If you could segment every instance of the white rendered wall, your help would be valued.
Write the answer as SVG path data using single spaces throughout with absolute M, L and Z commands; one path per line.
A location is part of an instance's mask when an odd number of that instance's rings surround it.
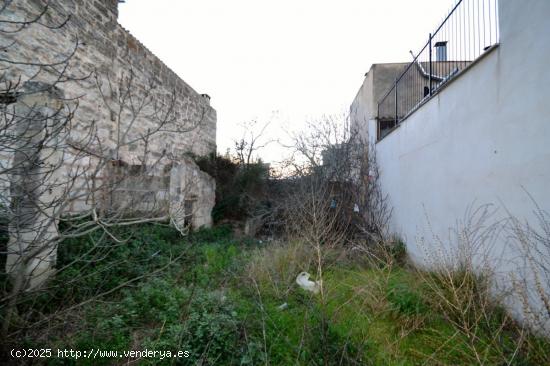
M 376 144 L 377 157 L 381 172 L 381 187 L 389 195 L 393 210 L 392 227 L 404 239 L 413 258 L 423 260 L 425 253 L 418 244 L 423 236 L 429 241 L 433 234 L 446 238 L 450 231 L 465 214 L 468 207 L 491 203 L 500 208 L 496 218 L 505 216 L 507 212 L 533 222 L 534 206 L 526 192 L 532 195 L 542 210 L 550 211 L 550 0 L 500 0 L 500 46 L 484 57 L 403 122 L 395 131 Z M 503 265 L 502 272 L 509 271 L 513 268 Z M 511 258 L 515 254 L 509 252 L 504 256 Z M 504 248 L 504 241 L 495 244 Z

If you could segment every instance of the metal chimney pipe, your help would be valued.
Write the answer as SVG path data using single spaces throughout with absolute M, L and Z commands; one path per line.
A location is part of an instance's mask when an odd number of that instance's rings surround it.
M 436 53 L 436 61 L 447 61 L 447 41 L 440 41 L 435 43 Z

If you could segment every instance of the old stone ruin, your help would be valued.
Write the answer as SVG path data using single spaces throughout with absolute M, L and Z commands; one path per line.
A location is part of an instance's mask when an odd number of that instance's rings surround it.
M 117 22 L 118 0 L 69 0 L 45 2 L 29 0 L 11 2 L 2 12 L 2 18 L 27 24 L 4 34 L 4 44 L 14 44 L 0 58 L 1 107 L 3 114 L 0 148 L 2 209 L 9 237 L 6 271 L 14 276 L 22 287 L 31 288 L 41 285 L 54 270 L 58 243 L 65 237 L 75 237 L 100 228 L 106 231 L 116 225 L 155 221 L 169 222 L 183 232 L 190 227 L 197 228 L 212 225 L 210 214 L 215 202 L 215 181 L 194 164 L 192 157 L 209 154 L 216 151 L 216 114 L 207 95 L 197 93 Z M 68 233 L 61 234 L 59 228 L 70 216 L 81 224 L 71 226 Z M 0 24 L 4 29 L 13 25 Z

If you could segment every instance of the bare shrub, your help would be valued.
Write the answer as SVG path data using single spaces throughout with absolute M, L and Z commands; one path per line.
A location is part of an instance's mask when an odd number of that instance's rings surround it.
M 272 199 L 273 205 L 271 218 L 277 220 L 276 226 L 282 227 L 283 238 L 288 244 L 265 249 L 262 258 L 253 259 L 249 268 L 250 276 L 256 284 L 257 297 L 264 315 L 263 297 L 270 291 L 283 301 L 296 288 L 295 279 L 299 272 L 308 271 L 320 285 L 319 295 L 311 295 L 310 303 L 312 318 L 305 322 L 302 334 L 303 342 L 313 340 L 319 350 L 317 357 L 321 360 L 334 360 L 335 353 L 343 364 L 364 364 L 362 353 L 351 350 L 354 343 L 361 348 L 365 346 L 366 339 L 353 343 L 345 334 L 335 342 L 334 333 L 339 311 L 330 309 L 332 290 L 325 286 L 325 273 L 335 267 L 353 263 L 349 258 L 364 254 L 374 248 L 383 245 L 388 237 L 388 223 L 391 211 L 378 183 L 379 176 L 374 153 L 356 131 L 351 131 L 347 117 L 324 117 L 308 125 L 305 131 L 291 135 L 292 143 L 288 146 L 291 157 L 284 162 L 281 169 L 286 174 L 274 183 L 277 192 L 276 199 Z M 264 330 L 269 319 L 262 317 Z M 387 250 L 381 250 L 379 254 L 389 254 Z M 296 352 L 301 352 L 302 342 Z
M 463 358 L 472 364 L 510 364 L 521 358 L 519 355 L 526 345 L 525 341 L 528 334 L 524 328 L 519 325 L 502 306 L 509 294 L 501 288 L 495 288 L 495 276 L 499 263 L 495 258 L 494 244 L 496 240 L 500 240 L 506 221 L 494 221 L 495 209 L 490 205 L 485 205 L 473 210 L 468 210 L 463 220 L 446 241 L 434 234 L 429 243 L 426 239 L 418 244 L 424 251 L 425 261 L 418 271 L 423 285 L 427 287 L 426 301 L 443 315 L 445 320 L 452 326 L 454 333 L 448 342 L 451 346 L 453 341 L 467 346 L 461 352 Z M 512 342 L 503 342 L 510 332 L 516 334 Z M 438 355 L 434 354 L 429 357 L 437 360 Z
M 314 258 L 308 248 L 296 241 L 288 243 L 276 242 L 270 243 L 269 247 L 257 251 L 252 256 L 246 272 L 250 279 L 255 279 L 259 283 L 268 284 L 269 288 L 265 289 L 271 291 L 277 298 L 284 298 L 295 285 L 295 279 L 297 274 L 303 271 L 309 271 Z
M 512 281 L 515 292 L 520 299 L 523 310 L 522 316 L 532 329 L 545 333 L 550 335 L 550 215 L 539 206 L 534 199 L 530 197 L 534 207 L 535 222 L 531 223 L 522 221 L 510 214 L 508 230 L 513 241 L 515 249 L 521 253 L 518 273 L 512 273 Z
M 296 287 L 296 277 L 301 272 L 312 272 L 317 270 L 317 265 L 318 257 L 315 248 L 309 246 L 298 240 L 291 240 L 289 241 L 274 241 L 264 248 L 258 249 L 253 253 L 247 266 L 246 274 L 249 279 L 254 279 L 259 283 L 268 285 L 262 289 L 281 299 L 285 299 L 291 290 Z M 338 265 L 345 265 L 346 259 L 342 258 L 341 251 L 323 248 L 322 259 L 322 268 L 328 268 Z
M 282 198 L 282 206 L 289 233 L 308 236 L 310 241 L 333 245 L 344 245 L 357 239 L 362 239 L 371 242 L 383 241 L 389 237 L 388 227 L 391 210 L 387 201 L 387 196 L 382 193 L 379 183 L 379 171 L 374 150 L 358 131 L 351 129 L 348 116 L 332 116 L 323 118 L 308 124 L 306 130 L 291 135 L 291 157 L 284 162 L 284 170 L 289 173 L 286 196 Z

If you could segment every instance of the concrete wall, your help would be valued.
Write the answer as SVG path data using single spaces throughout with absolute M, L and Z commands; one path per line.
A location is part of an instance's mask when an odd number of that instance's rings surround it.
M 366 74 L 363 83 L 358 92 L 350 108 L 351 117 L 353 122 L 366 124 L 366 121 L 377 117 L 377 103 L 395 83 L 395 79 L 401 74 L 408 65 L 408 63 L 389 63 L 387 64 L 374 64 Z M 410 87 L 408 84 L 406 87 Z
M 550 2 L 545 0 L 499 0 L 501 41 L 499 46 L 477 62 L 403 122 L 398 128 L 376 144 L 378 162 L 381 168 L 381 186 L 388 193 L 393 209 L 392 228 L 405 239 L 410 253 L 417 260 L 426 259 L 426 253 L 419 244 L 422 240 L 431 241 L 434 234 L 444 241 L 460 219 L 464 217 L 469 207 L 492 203 L 499 211 L 493 217 L 493 221 L 506 215 L 506 210 L 518 217 L 536 224 L 533 215 L 534 206 L 525 191 L 536 200 L 541 209 L 550 212 L 550 75 L 549 67 L 550 45 L 545 41 L 550 33 Z M 492 259 L 504 276 L 515 269 L 510 261 L 518 254 L 512 248 L 505 248 L 505 239 L 494 244 Z M 369 120 L 369 129 L 373 130 L 374 120 Z M 497 253 L 503 256 L 498 262 Z
M 378 103 L 387 93 L 394 84 L 396 79 L 402 74 L 409 64 L 407 63 L 388 63 L 384 64 L 374 64 L 366 74 L 363 83 L 358 92 L 350 108 L 350 114 L 353 130 L 359 132 L 363 138 L 367 137 L 368 121 L 376 118 L 378 114 Z M 417 66 L 411 68 L 404 78 L 400 81 L 398 97 L 398 110 L 399 118 L 403 117 L 407 110 L 407 105 L 410 104 L 410 98 L 406 98 L 406 96 L 418 91 L 422 92 L 423 87 L 428 85 L 428 79 L 423 76 Z M 381 109 L 381 118 L 387 120 L 395 120 L 395 99 L 392 93 L 386 100 Z M 369 135 L 376 137 L 376 128 Z

